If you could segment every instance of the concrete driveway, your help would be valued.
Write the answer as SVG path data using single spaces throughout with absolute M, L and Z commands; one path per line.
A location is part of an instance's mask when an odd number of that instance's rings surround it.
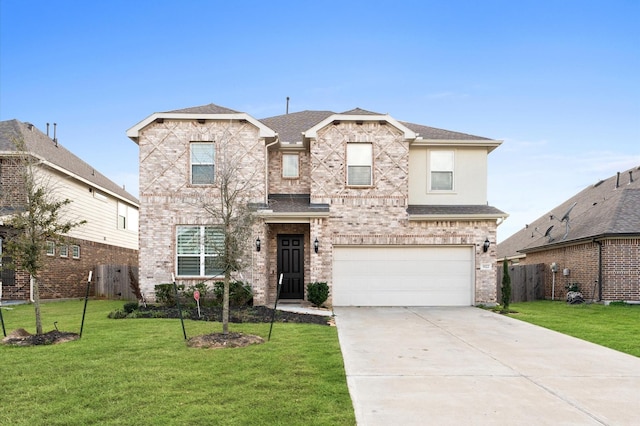
M 442 308 L 436 307 L 380 308 L 335 307 L 334 311 L 350 391 L 358 425 L 640 425 L 640 358 L 635 357 L 477 308 Z

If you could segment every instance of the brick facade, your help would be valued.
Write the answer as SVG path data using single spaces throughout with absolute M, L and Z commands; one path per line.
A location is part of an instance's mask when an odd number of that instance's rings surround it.
M 96 265 L 138 265 L 138 251 L 94 242 L 75 239 L 67 239 L 69 249 L 67 257 L 60 257 L 60 246 L 56 246 L 55 256 L 45 256 L 45 265 L 39 279 L 40 299 L 78 298 L 84 297 L 86 293 L 86 287 L 89 271 L 95 271 Z M 30 300 L 30 278 L 25 272 L 17 270 L 15 273 L 14 284 L 2 283 L 2 300 Z M 80 258 L 74 259 L 72 255 L 71 245 L 78 245 L 80 249 Z M 89 295 L 94 296 L 95 285 L 91 285 Z
M 589 242 L 542 251 L 527 253 L 526 257 L 519 264 L 545 264 L 545 299 L 551 299 L 553 292 L 556 300 L 564 300 L 566 293 L 565 285 L 579 282 L 581 291 L 586 299 L 609 301 L 623 300 L 628 301 L 640 301 L 640 265 L 638 261 L 640 257 L 640 239 L 634 238 L 613 238 L 595 242 Z M 555 275 L 555 293 L 552 288 L 553 276 L 550 266 L 554 261 L 557 265 L 558 269 Z M 602 261 L 600 269 L 600 252 Z M 568 269 L 568 275 L 564 274 Z
M 275 145 L 261 139 L 257 128 L 244 120 L 218 118 L 209 120 L 179 119 L 170 118 L 149 121 L 134 138 L 140 147 L 140 282 L 143 293 L 153 300 L 154 285 L 170 282 L 172 273 L 176 270 L 176 226 L 189 224 L 200 225 L 213 223 L 196 201 L 203 197 L 215 198 L 216 186 L 207 187 L 189 185 L 189 155 L 188 146 L 190 141 L 232 141 L 235 151 L 244 160 L 240 167 L 253 171 L 257 192 L 251 197 L 258 203 L 272 194 L 309 194 L 311 204 L 327 204 L 329 212 L 324 216 L 294 212 L 285 220 L 263 212 L 253 230 L 254 237 L 262 241 L 262 250 L 257 253 L 251 240 L 245 261 L 246 269 L 238 273 L 238 278 L 251 282 L 254 292 L 254 304 L 262 305 L 274 303 L 277 289 L 277 235 L 296 234 L 304 237 L 304 282 L 325 281 L 332 285 L 333 246 L 397 246 L 409 245 L 428 246 L 446 245 L 474 248 L 474 273 L 475 303 L 493 303 L 496 299 L 495 247 L 484 253 L 481 243 L 488 237 L 495 242 L 496 221 L 487 219 L 413 220 L 406 211 L 409 205 L 409 142 L 402 131 L 383 120 L 334 122 L 320 129 L 307 148 Z M 373 144 L 373 185 L 364 187 L 346 186 L 346 144 L 351 142 Z M 299 178 L 282 178 L 282 155 L 295 152 L 299 157 Z M 207 280 L 205 276 L 188 279 L 177 277 L 178 283 L 190 285 Z M 313 241 L 317 238 L 320 243 L 319 253 L 313 251 Z M 216 163 L 225 161 L 217 156 Z

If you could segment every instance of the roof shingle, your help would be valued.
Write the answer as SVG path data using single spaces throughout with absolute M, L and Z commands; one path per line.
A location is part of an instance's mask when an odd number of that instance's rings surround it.
M 99 187 L 112 192 L 133 203 L 138 204 L 138 199 L 65 148 L 61 144 L 54 141 L 31 124 L 21 122 L 15 119 L 0 122 L 0 152 L 17 152 L 15 141 L 20 139 L 24 140 L 27 149 L 32 153 L 59 167 L 72 173 L 94 184 Z

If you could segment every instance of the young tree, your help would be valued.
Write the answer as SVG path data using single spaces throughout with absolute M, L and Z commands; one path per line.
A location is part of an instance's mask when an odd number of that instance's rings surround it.
M 244 259 L 249 255 L 256 216 L 256 207 L 255 202 L 260 196 L 259 185 L 263 180 L 258 173 L 260 169 L 255 167 L 256 164 L 262 164 L 262 160 L 254 161 L 255 151 L 245 151 L 233 145 L 234 138 L 230 133 L 226 133 L 224 138 L 216 143 L 215 160 L 215 183 L 216 193 L 210 196 L 202 195 L 198 200 L 201 207 L 214 224 L 219 226 L 222 237 L 219 244 L 214 245 L 216 268 L 224 273 L 223 307 L 222 320 L 223 334 L 228 334 L 229 320 L 229 290 L 233 272 L 241 271 L 244 267 Z
M 16 195 L 12 197 L 15 201 L 14 213 L 6 223 L 14 229 L 5 246 L 7 254 L 13 259 L 13 268 L 27 271 L 33 283 L 33 298 L 35 310 L 37 334 L 43 334 L 40 307 L 39 282 L 39 276 L 44 264 L 46 253 L 47 241 L 61 242 L 70 230 L 87 222 L 83 221 L 69 221 L 64 218 L 65 207 L 72 202 L 68 199 L 57 199 L 55 184 L 43 170 L 39 160 L 29 153 L 24 140 L 15 141 L 18 152 L 16 157 L 17 185 L 13 189 Z
M 502 292 L 501 298 L 502 306 L 502 313 L 509 313 L 509 307 L 511 296 L 511 281 L 508 269 L 508 262 L 506 257 L 503 262 L 503 272 L 501 292 Z

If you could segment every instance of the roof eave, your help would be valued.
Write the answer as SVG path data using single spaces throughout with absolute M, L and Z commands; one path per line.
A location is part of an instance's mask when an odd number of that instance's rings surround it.
M 489 153 L 491 152 L 502 144 L 503 140 L 477 140 L 469 139 L 471 140 L 459 139 L 421 139 L 419 136 L 412 144 L 412 146 L 428 146 L 432 147 L 437 146 L 450 146 L 452 145 L 460 147 L 487 147 Z
M 409 221 L 425 221 L 448 220 L 470 220 L 494 220 L 505 219 L 509 216 L 505 214 L 409 214 Z
M 137 144 L 140 131 L 150 124 L 159 119 L 174 120 L 246 120 L 259 129 L 259 137 L 264 138 L 276 138 L 276 132 L 272 129 L 246 113 L 213 114 L 201 113 L 184 113 L 167 112 L 163 113 L 154 113 L 127 130 L 126 135 Z
M 271 210 L 258 210 L 257 215 L 263 218 L 266 223 L 310 223 L 313 218 L 327 218 L 331 214 L 328 212 L 274 212 Z
M 574 239 L 555 242 L 544 244 L 544 245 L 521 249 L 517 251 L 525 254 L 563 247 L 576 245 L 608 239 L 623 238 L 640 238 L 640 233 L 605 233 L 601 234 Z
M 385 121 L 404 133 L 404 139 L 414 140 L 417 136 L 417 133 L 402 124 L 387 114 L 382 115 L 374 114 L 366 114 L 362 115 L 352 114 L 333 114 L 328 117 L 304 132 L 303 134 L 305 138 L 316 139 L 318 131 L 331 123 L 335 121 L 351 121 L 374 122 L 378 122 Z

